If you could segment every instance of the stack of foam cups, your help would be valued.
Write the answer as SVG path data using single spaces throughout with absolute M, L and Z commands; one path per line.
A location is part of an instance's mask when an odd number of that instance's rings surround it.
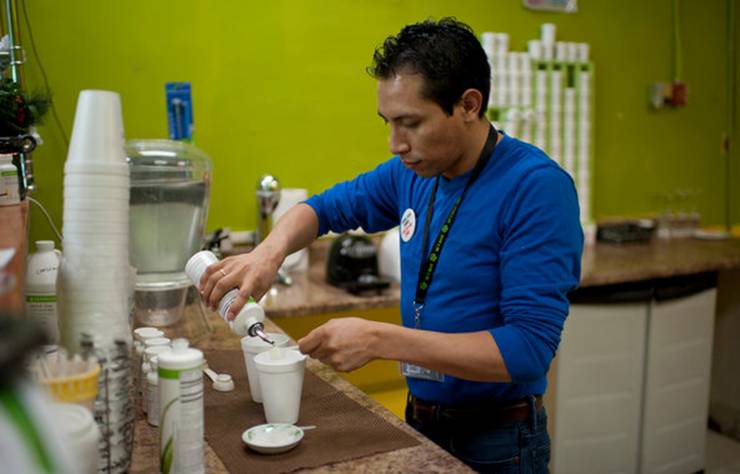
M 124 136 L 120 99 L 117 93 L 107 91 L 85 90 L 79 95 L 71 140 L 65 167 L 63 211 L 63 258 L 58 271 L 58 306 L 61 343 L 71 352 L 78 352 L 83 333 L 94 339 L 97 350 L 106 353 L 121 353 L 115 348 L 123 342 L 130 348 L 131 342 L 130 320 L 133 276 L 129 261 L 129 170 L 124 149 Z M 117 387 L 109 387 L 101 395 L 116 393 L 125 400 L 115 400 L 115 407 L 129 406 L 130 376 L 116 379 Z M 126 459 L 101 459 L 101 466 L 126 465 Z M 110 446 L 107 455 L 114 456 L 128 451 Z M 105 427 L 100 428 L 104 438 L 107 430 L 121 431 L 122 427 Z M 128 416 L 110 416 L 120 423 L 128 423 Z M 106 366 L 101 371 L 105 376 Z

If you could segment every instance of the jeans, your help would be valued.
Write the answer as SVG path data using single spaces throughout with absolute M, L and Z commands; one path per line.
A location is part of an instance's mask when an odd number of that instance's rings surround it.
M 408 424 L 476 471 L 483 473 L 522 474 L 537 474 L 548 473 L 548 465 L 550 457 L 550 441 L 547 431 L 547 416 L 543 407 L 526 421 L 517 422 L 495 426 L 475 425 L 469 423 L 461 424 L 442 419 L 424 422 L 413 419 L 411 408 L 407 403 L 406 412 L 406 420 Z M 534 404 L 530 409 L 534 411 Z

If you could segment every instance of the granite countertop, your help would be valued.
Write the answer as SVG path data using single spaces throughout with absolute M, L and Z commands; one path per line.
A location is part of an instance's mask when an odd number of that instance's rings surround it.
M 469 468 L 425 437 L 410 427 L 404 422 L 350 383 L 341 378 L 334 370 L 316 360 L 308 358 L 307 368 L 322 379 L 364 407 L 418 440 L 420 444 L 416 446 L 378 454 L 316 468 L 304 469 L 297 472 L 321 474 L 340 472 L 367 473 L 385 472 L 390 473 L 465 473 L 472 472 Z M 158 429 L 148 425 L 145 419 L 139 417 L 136 422 L 134 438 L 134 449 L 130 474 L 157 472 L 159 460 L 158 451 L 159 447 Z M 195 345 L 204 350 L 241 350 L 239 337 L 233 334 L 217 314 L 209 311 L 208 320 L 213 330 L 211 336 Z M 220 459 L 212 448 L 206 442 L 205 449 L 205 462 L 206 472 L 219 474 L 228 472 Z M 273 322 L 266 320 L 266 330 L 274 332 L 283 332 Z
M 587 287 L 671 277 L 736 268 L 740 268 L 740 239 L 717 241 L 705 241 L 693 239 L 677 239 L 673 240 L 655 240 L 648 244 L 628 244 L 620 245 L 601 243 L 585 247 L 583 257 L 581 287 Z M 309 272 L 292 274 L 295 283 L 289 287 L 278 285 L 261 301 L 268 315 L 273 318 L 292 317 L 360 309 L 383 307 L 398 307 L 400 300 L 400 288 L 396 283 L 379 295 L 356 296 L 325 283 L 325 252 L 329 242 L 319 241 L 311 246 Z
M 740 268 L 740 238 L 712 241 L 688 238 L 669 240 L 654 240 L 647 244 L 626 244 L 620 245 L 600 243 L 585 248 L 582 263 L 582 277 L 580 286 L 585 287 L 682 276 L 707 272 Z

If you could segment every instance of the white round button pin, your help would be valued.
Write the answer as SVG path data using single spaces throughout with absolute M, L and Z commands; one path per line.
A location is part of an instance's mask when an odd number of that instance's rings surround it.
M 416 223 L 416 217 L 413 209 L 407 208 L 404 212 L 401 219 L 400 230 L 401 238 L 403 242 L 408 242 L 412 237 L 415 231 Z

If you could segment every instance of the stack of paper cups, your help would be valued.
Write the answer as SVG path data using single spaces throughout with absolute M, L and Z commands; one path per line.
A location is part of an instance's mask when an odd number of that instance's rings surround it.
M 130 342 L 131 333 L 129 320 L 133 277 L 129 262 L 129 171 L 124 150 L 124 135 L 119 94 L 106 91 L 84 90 L 79 96 L 69 151 L 65 166 L 63 214 L 63 257 L 58 274 L 59 314 L 61 343 L 70 351 L 75 352 L 79 349 L 80 334 L 87 333 L 101 341 L 125 340 Z

